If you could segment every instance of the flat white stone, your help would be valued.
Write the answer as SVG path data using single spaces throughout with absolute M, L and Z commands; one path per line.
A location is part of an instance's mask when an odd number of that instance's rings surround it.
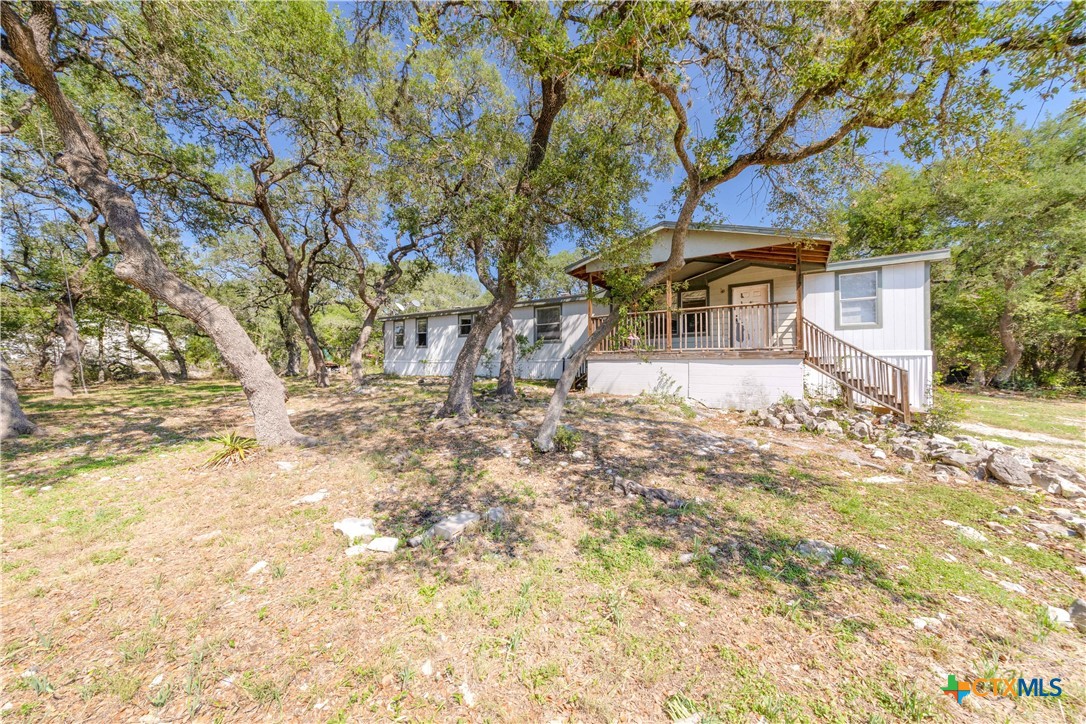
M 421 672 L 423 676 L 429 677 L 433 675 L 433 666 L 431 661 L 428 659 L 423 662 L 420 668 L 420 672 Z
M 293 502 L 295 505 L 302 504 L 319 503 L 328 495 L 328 491 L 325 489 L 319 489 L 317 492 L 304 496 Z
M 348 547 L 345 552 L 347 557 L 354 557 L 362 554 L 367 551 L 367 544 L 359 544 Z
M 862 482 L 874 484 L 892 484 L 903 483 L 906 481 L 902 478 L 891 475 L 877 475 L 862 479 Z
M 247 572 L 248 575 L 254 575 L 259 573 L 265 569 L 268 565 L 267 561 L 262 560 L 253 565 Z
M 459 689 L 464 705 L 470 708 L 474 707 L 476 700 L 475 695 L 466 682 L 463 682 L 459 688 Z
M 1051 622 L 1059 625 L 1068 626 L 1073 625 L 1069 611 L 1051 606 L 1047 606 L 1047 614 L 1048 618 Z
M 276 464 L 279 470 L 286 471 L 290 471 L 296 468 L 296 463 L 288 461 L 277 461 Z
M 449 541 L 453 540 L 467 530 L 480 522 L 480 516 L 474 512 L 466 511 L 461 511 L 460 513 L 442 520 L 433 527 L 433 535 L 440 539 Z
M 393 553 L 397 549 L 399 542 L 398 538 L 388 537 L 379 537 L 370 542 L 367 547 L 369 551 L 388 553 Z
M 999 581 L 998 585 L 1008 591 L 1018 593 L 1024 595 L 1027 593 L 1025 588 L 1019 584 L 1005 581 Z
M 343 533 L 348 539 L 349 543 L 353 543 L 356 539 L 376 537 L 376 533 L 372 519 L 365 519 L 353 517 L 335 522 L 333 526 L 335 530 Z

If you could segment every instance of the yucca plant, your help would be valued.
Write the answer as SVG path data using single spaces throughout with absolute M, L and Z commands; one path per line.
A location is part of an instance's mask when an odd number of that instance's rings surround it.
M 259 446 L 254 438 L 244 437 L 232 431 L 209 438 L 210 441 L 221 446 L 205 463 L 205 467 L 215 468 L 224 465 L 244 462 Z

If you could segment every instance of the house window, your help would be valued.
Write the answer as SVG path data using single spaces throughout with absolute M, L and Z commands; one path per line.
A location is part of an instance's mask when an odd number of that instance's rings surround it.
M 459 336 L 464 337 L 468 336 L 472 330 L 474 322 L 474 315 L 459 315 Z
M 424 318 L 420 318 L 416 320 L 416 341 L 417 347 L 428 347 L 428 319 Z
M 393 322 L 394 332 L 393 336 L 394 348 L 403 348 L 405 341 L 405 322 L 402 320 L 398 320 Z
M 878 269 L 837 274 L 837 289 L 838 303 L 837 316 L 838 328 L 859 327 L 877 327 L 880 323 L 880 312 L 879 293 L 881 285 L 881 277 Z
M 686 312 L 681 314 L 685 322 L 686 334 L 707 334 L 708 312 Z M 680 293 L 680 309 L 700 308 L 707 306 L 707 289 L 684 291 Z
M 535 308 L 535 335 L 536 341 L 551 342 L 561 342 L 561 308 L 559 304 L 555 306 L 539 307 Z

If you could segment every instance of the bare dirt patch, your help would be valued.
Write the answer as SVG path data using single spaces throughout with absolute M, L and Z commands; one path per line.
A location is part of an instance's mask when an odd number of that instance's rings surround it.
M 548 390 L 527 385 L 520 403 L 500 404 L 484 397 L 482 414 L 464 426 L 429 419 L 443 388 L 383 379 L 367 394 L 293 386 L 296 427 L 322 440 L 316 449 L 261 450 L 245 465 L 212 470 L 200 466 L 213 449 L 203 438 L 225 429 L 247 430 L 246 407 L 236 385 L 116 388 L 60 404 L 36 397 L 26 406 L 47 433 L 5 448 L 3 571 L 3 704 L 9 716 L 48 720 L 282 720 L 661 721 L 695 711 L 725 720 L 801 721 L 899 719 L 1072 721 L 1083 715 L 1086 636 L 1045 626 L 1037 611 L 1046 603 L 1065 608 L 1084 586 L 1073 567 L 1086 564 L 1081 541 L 1035 538 L 1019 524 L 1049 503 L 986 483 L 938 485 L 926 471 L 889 464 L 895 482 L 864 483 L 878 472 L 846 460 L 867 453 L 855 442 L 748 427 L 739 415 L 696 416 L 649 402 L 574 395 L 568 418 L 585 456 L 533 454 L 528 442 Z M 482 526 L 455 542 L 349 558 L 332 522 L 348 516 L 374 517 L 379 534 L 408 538 L 447 514 L 501 505 L 510 514 L 505 524 Z M 961 708 L 940 693 L 949 672 L 962 678 L 1012 674 L 1065 680 L 1059 705 L 1040 699 L 980 700 Z M 614 492 L 610 472 L 675 494 L 687 503 L 678 509 Z M 975 544 L 941 523 L 946 518 L 986 531 L 985 521 L 1002 521 L 1014 532 Z M 797 555 L 795 545 L 806 538 L 833 542 L 840 553 L 824 565 Z M 910 620 L 941 615 L 942 623 L 917 631 Z M 293 503 L 323 487 L 330 494 L 317 504 Z M 1022 518 L 998 515 L 1012 503 L 1026 510 Z M 1020 583 L 1025 596 L 1003 590 L 998 581 Z

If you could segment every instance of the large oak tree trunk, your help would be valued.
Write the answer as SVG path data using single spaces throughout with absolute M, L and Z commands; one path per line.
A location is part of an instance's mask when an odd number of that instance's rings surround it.
M 998 335 L 1004 350 L 1004 356 L 1000 368 L 991 381 L 997 385 L 1003 385 L 1010 381 L 1023 355 L 1024 347 L 1016 337 L 1013 322 L 1013 311 L 1008 307 L 1000 316 L 998 324 Z
M 295 377 L 301 374 L 301 351 L 296 339 L 289 315 L 280 308 L 277 308 L 276 312 L 284 342 L 287 358 L 284 376 Z
M 472 329 L 458 355 L 454 366 L 447 398 L 439 412 L 440 416 L 468 416 L 474 411 L 474 403 L 473 385 L 476 371 L 485 349 L 490 334 L 500 321 L 512 308 L 515 302 L 515 289 L 508 285 L 506 289 L 480 312 L 476 316 Z
M 100 210 L 122 253 L 122 259 L 114 269 L 118 277 L 149 294 L 153 299 L 163 302 L 193 322 L 212 339 L 228 367 L 240 380 L 254 417 L 256 437 L 264 445 L 306 443 L 311 441 L 294 430 L 287 413 L 285 387 L 229 309 L 189 284 L 167 267 L 157 253 L 143 226 L 135 201 L 125 188 L 110 178 L 107 158 L 99 139 L 62 90 L 53 71 L 49 36 L 55 24 L 55 9 L 45 3 L 32 6 L 30 19 L 25 23 L 9 2 L 0 6 L 0 16 L 11 52 L 27 84 L 32 86 L 49 109 L 65 149 L 56 162 L 68 174 L 72 181 Z
M 302 333 L 303 340 L 310 355 L 309 368 L 309 374 L 318 387 L 328 387 L 328 371 L 324 361 L 323 351 L 312 323 L 309 311 L 299 303 L 292 302 L 290 309 L 292 316 Z
M 153 363 L 158 370 L 164 381 L 170 384 L 174 382 L 173 377 L 167 367 L 159 357 L 149 349 L 135 339 L 132 333 L 130 324 L 125 323 L 125 333 L 128 344 L 133 350 Z
M 500 397 L 515 398 L 515 376 L 516 348 L 515 329 L 511 313 L 507 313 L 502 317 L 501 322 L 502 341 L 500 367 L 496 394 Z
M 69 398 L 74 396 L 73 383 L 86 344 L 79 335 L 73 312 L 75 300 L 66 294 L 57 302 L 57 320 L 56 331 L 63 343 L 63 351 L 54 368 L 53 379 L 53 398 Z
M 14 379 L 5 361 L 0 357 L 0 440 L 19 435 L 30 434 L 36 430 L 36 426 L 27 418 L 21 407 Z
M 365 368 L 364 351 L 373 332 L 378 312 L 378 308 L 370 308 L 364 320 L 358 337 L 351 349 L 350 357 L 352 381 L 355 386 L 361 387 L 365 385 Z

